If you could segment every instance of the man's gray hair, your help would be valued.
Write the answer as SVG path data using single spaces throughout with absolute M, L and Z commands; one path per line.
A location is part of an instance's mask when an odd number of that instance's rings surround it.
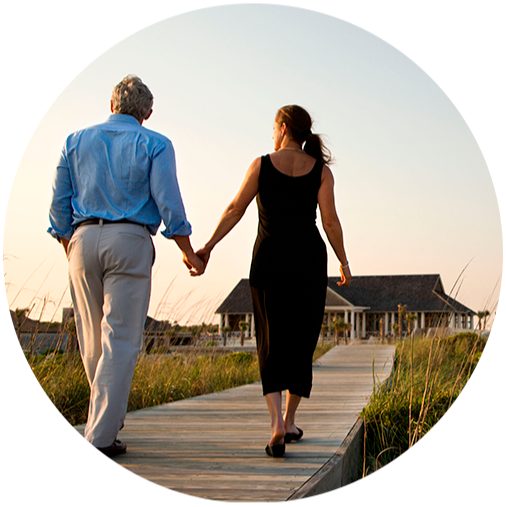
M 132 115 L 140 121 L 144 120 L 149 114 L 153 105 L 153 96 L 149 89 L 138 76 L 132 75 L 127 75 L 117 84 L 113 90 L 111 99 L 112 103 L 112 112 L 115 113 Z

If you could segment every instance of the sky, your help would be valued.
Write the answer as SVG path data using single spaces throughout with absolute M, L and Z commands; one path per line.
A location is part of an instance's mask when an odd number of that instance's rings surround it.
M 276 110 L 284 104 L 297 103 L 308 109 L 314 118 L 314 131 L 323 133 L 334 156 L 335 197 L 352 273 L 358 275 L 440 273 L 447 292 L 459 281 L 452 295 L 474 310 L 493 309 L 498 299 L 502 259 L 499 213 L 493 185 L 480 149 L 459 112 L 437 84 L 410 59 L 371 33 L 336 18 L 311 11 L 283 6 L 238 5 L 203 9 L 167 19 L 135 33 L 99 56 L 66 87 L 48 110 L 26 148 L 11 191 L 5 228 L 4 267 L 9 306 L 32 308 L 31 317 L 60 321 L 62 307 L 70 305 L 65 257 L 60 246 L 46 233 L 53 172 L 65 137 L 71 132 L 107 119 L 111 88 L 127 73 L 139 74 L 155 95 L 154 113 L 144 126 L 168 135 L 175 147 L 181 191 L 194 233 L 191 238 L 195 249 L 203 245 L 213 231 L 220 214 L 237 191 L 248 166 L 255 157 L 272 151 L 272 123 Z M 257 223 L 256 205 L 253 201 L 241 223 L 216 248 L 204 277 L 190 279 L 175 244 L 158 235 L 155 241 L 157 253 L 149 315 L 185 324 L 216 321 L 215 309 L 241 278 L 247 278 Z M 337 276 L 339 264 L 328 243 L 330 276 Z M 32 248 L 26 248 L 27 234 Z
M 82 71 L 122 40 L 166 18 L 214 4 L 208 0 L 145 0 L 141 4 L 133 0 L 87 1 L 85 9 L 80 2 L 21 0 L 5 4 L 0 19 L 2 54 L 2 169 L 0 176 L 3 264 L 9 288 L 0 294 L 3 310 L 0 385 L 4 415 L 0 420 L 3 457 L 8 466 L 1 494 L 6 499 L 55 507 L 67 505 L 70 497 L 76 506 L 120 501 L 124 506 L 152 505 L 209 505 L 199 499 L 180 495 L 145 481 L 107 459 L 101 459 L 55 409 L 36 380 L 22 354 L 8 314 L 8 300 L 17 295 L 16 283 L 25 288 L 27 298 L 40 297 L 48 279 L 62 291 L 66 269 L 61 249 L 46 236 L 49 174 L 68 130 L 103 118 L 112 84 L 131 68 L 102 67 L 96 79 L 105 81 L 91 103 L 75 88 L 74 101 L 60 106 L 59 116 L 51 109 L 64 91 L 78 82 Z M 215 104 L 197 108 L 210 91 L 203 76 L 191 99 L 170 97 L 163 91 L 178 89 L 174 72 L 165 80 L 143 75 L 160 100 L 170 100 L 170 113 L 157 112 L 150 123 L 174 138 L 187 207 L 195 228 L 195 243 L 207 240 L 206 226 L 221 213 L 225 199 L 233 194 L 251 157 L 269 151 L 272 110 L 287 100 L 301 100 L 313 113 L 319 129 L 327 134 L 339 163 L 334 167 L 339 213 L 345 225 L 350 257 L 356 275 L 401 267 L 402 258 L 436 263 L 438 255 L 459 267 L 463 262 L 457 246 L 467 245 L 476 259 L 468 270 L 460 299 L 466 302 L 476 293 L 478 307 L 496 282 L 489 273 L 497 261 L 482 251 L 497 252 L 490 238 L 497 224 L 491 211 L 497 203 L 481 159 L 475 174 L 456 158 L 460 151 L 440 152 L 452 172 L 439 175 L 453 191 L 446 193 L 421 159 L 421 154 L 444 146 L 442 139 L 424 151 L 420 138 L 408 136 L 408 130 L 422 127 L 419 120 L 433 117 L 427 104 L 396 140 L 392 115 L 374 135 L 358 139 L 354 132 L 368 133 L 380 111 L 365 93 L 367 78 L 363 76 L 360 98 L 353 101 L 353 86 L 331 76 L 330 61 L 339 48 L 326 46 L 322 70 L 305 88 L 317 87 L 317 95 L 287 86 L 267 103 L 266 89 L 272 92 L 272 81 L 262 79 L 261 95 L 256 88 L 228 117 L 220 108 L 212 129 L 189 145 L 190 134 L 206 130 L 199 124 Z M 503 64 L 506 39 L 500 2 L 369 0 L 311 0 L 293 0 L 287 4 L 314 9 L 349 22 L 381 37 L 410 57 L 438 83 L 465 120 L 480 148 L 471 149 L 471 160 L 483 154 L 492 175 L 502 212 L 506 201 L 504 131 L 506 77 Z M 504 440 L 487 430 L 506 415 L 501 401 L 505 387 L 504 296 L 501 300 L 492 333 L 475 372 L 450 410 L 418 444 L 383 470 L 345 488 L 304 501 L 308 505 L 346 505 L 371 502 L 384 507 L 404 506 L 408 497 L 414 507 L 434 502 L 471 506 L 496 503 L 503 490 L 502 458 L 506 451 Z M 217 250 L 214 267 L 199 282 L 207 294 L 221 278 L 246 276 L 250 252 L 231 258 L 231 245 L 243 250 L 255 229 L 253 209 L 250 223 L 244 222 L 223 243 L 221 274 Z M 401 199 L 393 189 L 403 179 L 390 176 L 409 138 L 418 149 L 401 171 L 411 191 L 407 206 L 386 206 L 385 194 Z M 455 140 L 466 129 L 459 115 L 427 80 L 425 98 L 430 88 L 449 107 L 450 117 L 460 118 L 452 131 L 438 128 L 446 114 L 439 108 L 438 122 L 428 122 L 426 132 L 440 133 L 457 147 Z M 281 74 L 292 51 L 285 44 L 286 34 L 275 33 L 264 56 L 278 64 Z M 174 278 L 180 262 L 173 245 L 162 243 L 166 262 L 157 280 Z M 431 216 L 427 201 L 459 216 L 456 222 L 438 227 L 424 219 Z M 332 97 L 347 90 L 331 118 L 325 115 L 323 89 L 328 90 L 333 84 Z M 230 171 L 219 180 L 223 188 L 212 185 L 221 166 L 209 162 L 210 150 Z M 141 60 L 169 61 L 170 51 L 166 46 Z M 390 150 L 391 164 L 380 156 L 380 142 L 389 139 L 396 149 Z M 473 187 L 460 201 L 461 208 L 444 204 L 469 184 Z M 408 247 L 404 216 L 410 216 L 408 233 L 418 238 L 418 249 Z M 192 195 L 197 180 L 207 192 L 197 206 Z M 185 161 L 198 160 L 203 149 L 208 156 L 204 165 L 186 169 Z M 357 212 L 373 202 L 382 214 L 361 215 Z M 448 273 L 437 263 L 448 290 L 457 270 Z M 178 107 L 189 116 L 184 129 L 175 121 Z M 426 231 L 440 231 L 436 247 L 427 244 Z M 412 164 L 420 163 L 427 178 L 426 186 L 414 185 L 422 180 Z M 22 205 L 13 210 L 8 198 L 21 193 Z M 314 40 L 335 32 L 313 32 L 301 51 Z M 198 55 L 194 54 L 183 71 L 191 74 Z M 389 90 L 371 81 L 370 93 Z M 201 34 L 189 33 L 187 44 L 196 43 Z M 457 223 L 475 217 L 463 231 Z M 199 55 L 216 43 L 207 39 Z M 47 127 L 49 112 L 59 120 Z M 185 281 L 183 270 L 172 288 Z M 220 136 L 218 147 L 206 137 Z M 32 271 L 44 273 L 31 283 Z M 297 73 L 289 83 L 302 80 L 303 74 Z M 357 116 L 365 108 L 367 122 Z M 16 189 L 23 177 L 26 187 Z M 422 271 L 436 271 L 431 264 Z M 360 199 L 367 190 L 369 201 Z M 297 63 L 309 65 L 301 56 Z M 197 216 L 204 202 L 206 211 Z M 351 185 L 360 179 L 360 189 Z M 316 64 L 316 53 L 308 58 Z M 103 93 L 103 105 L 96 100 Z

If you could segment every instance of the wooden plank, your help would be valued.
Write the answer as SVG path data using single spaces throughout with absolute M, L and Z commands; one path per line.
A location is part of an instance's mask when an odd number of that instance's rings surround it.
M 296 496 L 301 487 L 339 458 L 338 450 L 356 422 L 361 410 L 369 398 L 376 382 L 382 382 L 390 373 L 393 361 L 393 346 L 373 344 L 349 344 L 335 347 L 315 363 L 313 389 L 310 400 L 303 400 L 297 415 L 297 425 L 304 429 L 304 437 L 300 442 L 288 444 L 285 458 L 274 459 L 265 455 L 264 447 L 270 436 L 269 417 L 259 382 L 252 384 L 128 413 L 120 437 L 129 445 L 127 454 L 116 458 L 117 463 L 135 473 L 159 485 L 202 498 L 235 501 L 281 501 Z

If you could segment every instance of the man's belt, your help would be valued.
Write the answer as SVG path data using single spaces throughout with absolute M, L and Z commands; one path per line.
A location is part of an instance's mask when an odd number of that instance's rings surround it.
M 91 218 L 80 222 L 74 227 L 77 228 L 84 225 L 101 224 L 116 224 L 125 223 L 137 225 L 144 227 L 144 224 L 142 224 L 126 219 L 114 220 L 110 220 L 98 218 Z

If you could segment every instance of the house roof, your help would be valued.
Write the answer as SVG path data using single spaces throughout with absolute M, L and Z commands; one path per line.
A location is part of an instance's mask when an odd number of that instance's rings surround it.
M 18 333 L 45 333 L 58 332 L 62 324 L 58 322 L 54 322 L 38 321 L 30 318 L 25 314 L 21 314 L 17 315 L 15 311 L 10 310 L 11 319 L 15 328 Z
M 474 313 L 473 311 L 445 293 L 440 275 L 436 274 L 428 275 L 393 275 L 371 276 L 354 276 L 352 282 L 348 287 L 336 285 L 341 277 L 329 277 L 328 284 L 331 289 L 355 306 L 365 306 L 376 312 L 390 311 L 396 311 L 399 304 L 406 305 L 408 311 L 422 311 L 429 312 L 454 311 L 464 313 Z
M 253 313 L 253 306 L 249 282 L 249 279 L 241 279 L 231 292 L 215 312 L 221 314 L 227 313 L 232 314 Z
M 325 306 L 328 307 L 335 307 L 352 306 L 354 305 L 345 299 L 335 291 L 328 287 L 327 288 Z
M 406 305 L 408 312 L 415 311 L 433 312 L 452 311 L 475 314 L 476 313 L 445 293 L 440 275 L 436 274 L 429 275 L 391 275 L 369 276 L 355 276 L 349 287 L 338 287 L 337 282 L 341 279 L 337 277 L 329 277 L 326 302 L 326 306 L 342 306 L 348 302 L 354 306 L 366 307 L 370 311 L 382 312 L 391 311 L 396 311 L 399 304 Z M 227 313 L 231 314 L 252 313 L 253 307 L 248 279 L 241 279 L 217 310 L 216 313 L 222 314 Z

